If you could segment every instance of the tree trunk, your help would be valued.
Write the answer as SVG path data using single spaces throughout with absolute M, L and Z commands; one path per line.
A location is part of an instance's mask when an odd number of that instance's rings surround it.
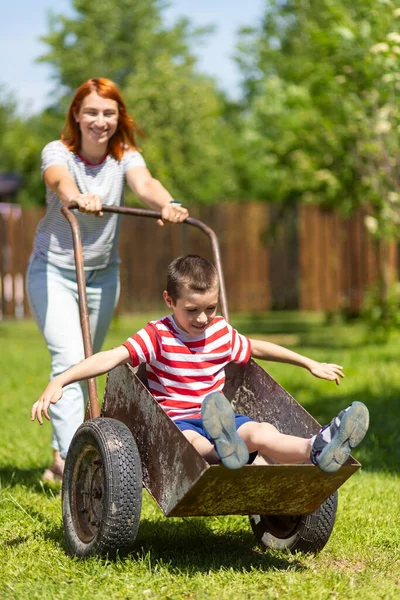
M 378 257 L 379 279 L 379 302 L 381 310 L 382 320 L 383 326 L 387 323 L 389 316 L 388 298 L 389 288 L 389 271 L 390 269 L 389 262 L 388 241 L 382 237 L 378 242 Z

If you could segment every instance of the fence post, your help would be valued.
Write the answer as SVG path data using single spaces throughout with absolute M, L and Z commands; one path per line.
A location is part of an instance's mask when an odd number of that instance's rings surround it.
M 17 311 L 20 307 L 21 285 L 20 277 L 16 278 L 14 258 L 17 240 L 16 229 L 16 224 L 19 220 L 21 216 L 21 206 L 16 204 L 0 203 L 0 211 L 2 239 L 0 261 L 0 318 L 7 316 L 20 316 Z M 16 307 L 16 291 L 18 302 Z M 22 294 L 22 306 L 23 304 L 23 292 Z

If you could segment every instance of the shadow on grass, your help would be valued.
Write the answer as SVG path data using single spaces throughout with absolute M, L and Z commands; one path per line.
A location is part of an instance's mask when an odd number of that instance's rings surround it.
M 248 531 L 243 530 L 241 522 L 239 526 L 229 521 L 232 517 L 218 517 L 226 522 L 218 523 L 218 531 L 212 530 L 215 525 L 215 518 L 200 518 L 166 519 L 159 510 L 159 519 L 153 520 L 142 519 L 137 539 L 131 552 L 117 559 L 125 561 L 144 561 L 152 569 L 161 564 L 172 573 L 185 571 L 189 574 L 206 573 L 212 569 L 228 568 L 237 571 L 249 571 L 255 569 L 263 571 L 274 570 L 306 570 L 307 568 L 298 558 L 288 553 L 271 551 L 263 552 L 257 548 L 255 538 L 248 523 Z M 66 545 L 62 522 L 55 523 L 53 519 L 47 518 L 41 510 L 33 508 L 31 502 L 27 509 L 22 508 L 38 526 L 37 531 L 29 535 L 20 534 L 3 542 L 4 547 L 14 548 L 27 543 L 32 539 L 32 535 L 48 540 L 64 553 L 70 556 Z M 1 469 L 2 488 L 12 496 L 12 485 L 23 485 L 35 490 L 42 490 L 36 479 L 41 470 Z M 104 558 L 109 565 L 109 558 Z
M 244 334 L 256 333 L 265 334 L 295 334 L 310 333 L 323 325 L 316 319 L 311 317 L 309 320 L 303 320 L 295 313 L 289 313 L 282 315 L 272 312 L 270 313 L 238 314 L 232 316 L 232 325 Z
M 184 570 L 191 573 L 202 573 L 222 567 L 242 571 L 248 571 L 252 569 L 265 570 L 285 570 L 289 569 L 302 570 L 306 568 L 299 560 L 289 554 L 273 552 L 262 552 L 256 546 L 256 541 L 248 523 L 248 532 L 228 521 L 233 517 L 217 517 L 227 521 L 218 524 L 218 533 L 211 528 L 215 525 L 215 518 L 196 518 L 166 519 L 159 510 L 159 520 L 142 520 L 133 551 L 122 560 L 144 560 L 167 565 L 171 572 Z M 37 493 L 47 493 L 57 495 L 57 489 L 43 485 L 41 479 L 43 468 L 22 469 L 9 466 L 0 470 L 1 490 L 12 495 L 13 486 L 23 486 Z M 27 512 L 34 522 L 40 523 L 40 529 L 34 536 L 41 535 L 44 539 L 49 540 L 68 555 L 68 551 L 65 543 L 63 526 L 46 517 L 40 509 L 35 509 L 30 502 Z M 20 535 L 2 543 L 8 547 L 16 547 L 29 541 L 31 536 Z
M 118 555 L 118 559 L 124 562 L 139 561 L 145 562 L 150 571 L 160 565 L 172 574 L 185 572 L 191 575 L 199 573 L 201 574 L 221 568 L 244 572 L 256 569 L 261 571 L 282 570 L 304 571 L 308 568 L 295 556 L 285 552 L 271 551 L 263 552 L 255 547 L 256 543 L 249 526 L 249 533 L 226 524 L 226 531 L 221 532 L 221 526 L 218 533 L 209 528 L 205 519 L 166 520 L 160 513 L 159 521 L 142 519 L 140 526 L 139 533 L 132 550 L 129 554 Z M 42 536 L 44 540 L 49 540 L 69 557 L 74 558 L 68 551 L 64 536 L 63 525 L 57 525 L 51 520 L 44 518 L 43 514 L 30 508 L 29 515 L 41 524 L 41 531 L 35 533 L 35 537 Z M 32 536 L 19 535 L 14 538 L 3 542 L 4 547 L 13 548 L 31 541 Z M 110 557 L 98 558 L 97 559 L 110 565 Z
M 212 569 L 229 568 L 238 571 L 249 571 L 256 569 L 263 571 L 274 570 L 289 570 L 302 571 L 308 569 L 298 557 L 284 552 L 263 552 L 255 548 L 255 539 L 250 530 L 250 524 L 248 533 L 240 530 L 234 530 L 226 523 L 226 532 L 216 533 L 209 528 L 205 519 L 174 519 L 173 521 L 165 519 L 160 512 L 160 519 L 156 521 L 143 519 L 140 524 L 139 532 L 133 548 L 129 553 L 118 553 L 118 560 L 125 562 L 144 561 L 151 571 L 161 565 L 172 574 L 184 571 L 189 574 L 206 573 Z M 51 541 L 71 557 L 66 545 L 63 527 L 50 522 L 42 537 Z M 110 564 L 110 557 L 96 558 Z
M 366 340 L 366 331 L 363 325 L 358 322 L 344 324 L 326 324 L 320 316 L 308 314 L 306 318 L 302 319 L 301 314 L 292 313 L 284 314 L 271 312 L 266 314 L 238 315 L 232 319 L 232 323 L 239 332 L 250 337 L 255 336 L 261 336 L 268 340 L 269 336 L 273 338 L 278 344 L 280 335 L 283 339 L 282 345 L 287 345 L 286 338 L 290 336 L 295 338 L 297 342 L 290 342 L 293 350 L 293 344 L 315 349 L 346 350 L 350 348 L 355 349 L 365 346 Z
M 23 469 L 12 466 L 8 466 L 6 467 L 0 467 L 0 489 L 8 488 L 19 485 L 26 487 L 35 492 L 48 492 L 57 495 L 60 489 L 60 484 L 51 484 L 43 483 L 42 478 L 46 466 L 29 469 Z
M 128 558 L 132 559 L 139 558 L 149 560 L 153 563 L 161 562 L 169 566 L 171 573 L 185 571 L 191 574 L 200 573 L 205 573 L 212 569 L 227 568 L 239 571 L 249 571 L 253 569 L 264 570 L 286 570 L 290 569 L 298 571 L 307 569 L 298 559 L 288 553 L 270 551 L 265 553 L 255 548 L 256 542 L 249 525 L 249 532 L 244 531 L 226 523 L 226 529 L 221 534 L 221 526 L 217 533 L 211 529 L 213 518 L 205 519 L 191 518 L 167 520 L 161 516 L 158 522 L 145 520 L 141 522 L 138 536 L 135 545 L 139 550 L 130 554 Z

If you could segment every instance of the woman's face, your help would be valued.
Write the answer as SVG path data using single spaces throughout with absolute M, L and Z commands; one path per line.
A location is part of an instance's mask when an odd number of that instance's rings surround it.
M 82 136 L 82 142 L 89 142 L 101 145 L 107 145 L 109 140 L 116 131 L 118 126 L 118 105 L 116 101 L 99 96 L 96 92 L 93 92 L 83 99 L 80 109 L 75 115 L 75 120 L 79 124 Z

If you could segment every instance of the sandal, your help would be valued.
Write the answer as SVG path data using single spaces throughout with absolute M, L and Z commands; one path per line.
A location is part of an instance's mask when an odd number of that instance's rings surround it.
M 51 467 L 47 468 L 44 472 L 42 476 L 42 481 L 45 483 L 62 483 L 63 475 L 63 467 L 61 468 L 58 466 L 52 465 Z

